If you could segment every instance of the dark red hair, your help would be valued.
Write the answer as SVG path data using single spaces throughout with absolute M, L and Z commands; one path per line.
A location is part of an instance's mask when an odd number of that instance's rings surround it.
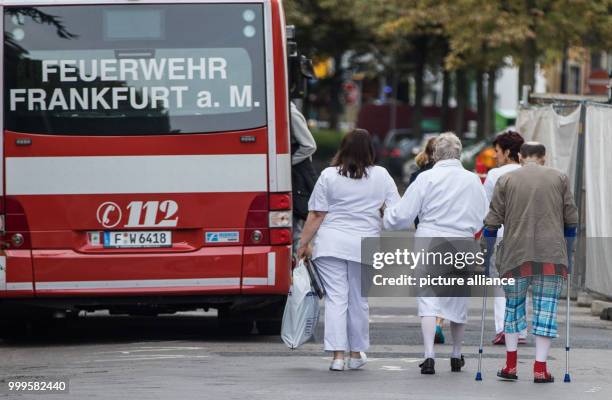
M 518 155 L 523 144 L 524 140 L 522 136 L 517 132 L 515 131 L 507 131 L 497 136 L 493 142 L 493 146 L 499 145 L 502 151 L 510 150 L 509 157 L 516 162 L 519 162 L 519 158 Z

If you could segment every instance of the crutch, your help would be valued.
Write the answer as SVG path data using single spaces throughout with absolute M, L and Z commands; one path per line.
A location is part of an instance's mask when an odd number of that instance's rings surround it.
M 566 367 L 564 381 L 566 383 L 572 382 L 569 371 L 569 362 L 570 340 L 570 297 L 571 277 L 573 262 L 573 257 L 574 249 L 573 245 L 576 237 L 577 229 L 576 227 L 565 227 L 564 234 L 566 240 L 566 244 L 568 260 L 567 292 L 566 305 Z
M 483 295 L 483 299 L 481 321 L 481 328 L 477 371 L 475 379 L 477 381 L 482 381 L 482 361 L 484 337 L 484 330 L 486 313 L 487 295 L 487 286 L 484 284 Z M 484 268 L 485 276 L 489 276 L 490 261 L 494 248 L 497 235 L 497 230 L 486 228 L 483 231 L 483 235 L 486 241 L 486 253 L 484 259 Z

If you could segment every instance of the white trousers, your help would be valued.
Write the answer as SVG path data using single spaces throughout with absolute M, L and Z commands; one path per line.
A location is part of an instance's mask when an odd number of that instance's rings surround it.
M 315 261 L 326 291 L 325 304 L 324 349 L 328 351 L 351 351 L 355 352 L 366 351 L 369 346 L 369 309 L 367 297 L 361 297 L 361 263 L 333 257 L 318 257 Z

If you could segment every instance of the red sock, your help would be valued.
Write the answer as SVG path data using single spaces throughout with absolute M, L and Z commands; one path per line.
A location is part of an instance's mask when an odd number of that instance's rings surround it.
M 509 369 L 516 369 L 517 365 L 517 351 L 507 351 L 506 368 Z
M 536 361 L 535 360 L 534 367 L 534 373 L 546 373 L 547 371 L 547 369 L 546 362 Z

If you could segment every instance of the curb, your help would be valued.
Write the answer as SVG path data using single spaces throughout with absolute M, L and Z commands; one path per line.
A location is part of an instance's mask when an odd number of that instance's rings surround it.
M 601 316 L 603 311 L 608 308 L 612 308 L 612 302 L 610 302 L 599 300 L 594 300 L 591 305 L 591 314 L 595 316 Z

